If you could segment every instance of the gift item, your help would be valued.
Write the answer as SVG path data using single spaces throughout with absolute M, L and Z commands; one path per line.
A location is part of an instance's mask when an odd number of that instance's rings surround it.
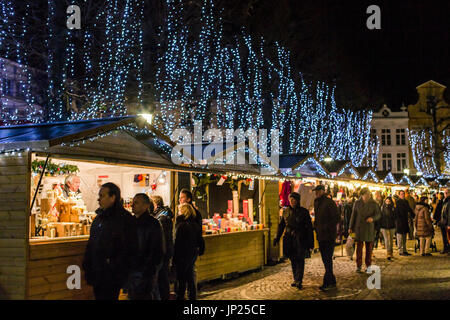
M 248 199 L 248 213 L 249 211 L 248 218 L 249 224 L 252 225 L 253 223 L 253 199 Z
M 243 200 L 243 215 L 247 220 L 248 218 L 248 200 Z
M 239 212 L 239 198 L 238 191 L 232 191 L 233 197 L 233 215 L 237 215 Z

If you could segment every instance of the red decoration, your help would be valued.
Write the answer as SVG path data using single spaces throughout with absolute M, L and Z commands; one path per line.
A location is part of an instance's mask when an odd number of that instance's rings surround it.
M 152 184 L 151 188 L 152 186 L 152 190 L 155 190 L 157 186 L 156 184 Z

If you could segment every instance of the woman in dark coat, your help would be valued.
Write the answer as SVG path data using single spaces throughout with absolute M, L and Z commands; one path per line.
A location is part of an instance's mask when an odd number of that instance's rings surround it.
M 284 231 L 283 244 L 283 250 L 286 256 L 290 258 L 291 262 L 294 280 L 292 286 L 302 289 L 302 281 L 304 272 L 305 256 L 314 246 L 313 228 L 310 215 L 308 210 L 300 206 L 300 195 L 294 192 L 289 195 L 290 206 L 284 208 L 283 211 L 278 228 L 277 235 L 272 244 L 276 247 Z
M 431 256 L 432 254 L 428 252 L 430 247 L 431 241 L 434 231 L 434 229 L 430 215 L 430 207 L 422 198 L 420 202 L 416 204 L 415 211 L 416 217 L 414 221 L 416 230 L 416 236 L 419 237 L 420 254 L 423 256 Z
M 196 286 L 193 272 L 197 255 L 202 255 L 204 251 L 204 241 L 202 237 L 202 230 L 195 217 L 196 213 L 192 205 L 185 203 L 179 206 L 179 214 L 176 219 L 175 230 L 175 237 L 173 263 L 176 270 L 178 285 L 177 292 L 177 300 L 184 300 L 185 298 L 186 284 L 189 292 L 189 300 L 196 300 Z

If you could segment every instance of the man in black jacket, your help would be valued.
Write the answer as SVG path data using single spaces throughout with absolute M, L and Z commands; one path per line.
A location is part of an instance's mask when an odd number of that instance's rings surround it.
M 162 226 L 158 220 L 152 216 L 153 208 L 153 204 L 148 196 L 145 193 L 135 194 L 132 204 L 132 209 L 137 221 L 138 253 L 136 265 L 133 273 L 132 284 L 132 289 L 129 288 L 129 297 L 134 300 L 152 299 L 152 286 L 156 283 L 157 272 L 161 265 L 164 253 L 164 243 Z
M 158 219 L 161 224 L 163 228 L 165 247 L 165 254 L 163 258 L 162 266 L 158 273 L 158 286 L 154 290 L 157 296 L 162 300 L 169 300 L 170 295 L 169 274 L 169 267 L 170 261 L 173 255 L 173 214 L 170 208 L 165 206 L 162 197 L 158 196 L 152 196 L 151 199 L 155 208 L 153 215 Z
M 440 254 L 446 254 L 449 250 L 449 245 L 445 230 L 441 224 L 442 210 L 444 205 L 445 197 L 444 193 L 440 192 L 438 196 L 439 200 L 434 213 L 433 218 L 436 224 L 440 229 L 443 243 L 443 249 Z
M 313 228 L 309 211 L 305 208 L 300 206 L 300 195 L 296 192 L 294 192 L 289 195 L 290 206 L 284 208 L 280 220 L 276 237 L 273 242 L 273 245 L 276 246 L 284 232 L 283 243 L 283 250 L 286 256 L 290 257 L 294 281 L 291 286 L 302 289 L 302 281 L 304 273 L 305 259 L 306 254 L 314 247 L 314 241 Z
M 318 185 L 313 190 L 316 194 L 316 198 L 314 202 L 314 212 L 315 216 L 314 227 L 316 231 L 320 251 L 326 272 L 323 281 L 323 285 L 319 288 L 323 291 L 325 291 L 336 288 L 336 279 L 333 273 L 333 256 L 336 238 L 337 236 L 337 224 L 339 220 L 339 214 L 338 209 L 334 201 L 326 197 L 325 193 L 325 189 L 323 185 Z
M 406 241 L 406 237 L 409 232 L 409 219 L 414 219 L 415 215 L 410 206 L 408 202 L 405 198 L 405 191 L 401 190 L 399 194 L 399 198 L 396 202 L 395 212 L 396 222 L 397 244 L 399 251 L 399 255 L 406 256 L 412 255 L 407 252 Z
M 450 251 L 450 247 L 447 236 L 449 225 L 450 227 L 450 188 L 446 188 L 444 191 L 444 195 L 445 197 L 443 203 L 440 220 L 438 224 L 441 230 L 443 241 L 444 247 L 441 253 L 442 254 L 449 253 Z
M 87 283 L 93 286 L 96 300 L 117 300 L 119 296 L 120 290 L 124 285 L 130 272 L 134 267 L 134 263 L 136 260 L 138 243 L 136 229 L 136 221 L 128 211 L 124 209 L 121 200 L 121 196 L 119 187 L 112 183 L 107 183 L 101 186 L 99 193 L 99 202 L 100 208 L 96 211 L 97 215 L 92 224 L 90 232 L 90 237 L 86 249 L 83 263 L 83 267 Z

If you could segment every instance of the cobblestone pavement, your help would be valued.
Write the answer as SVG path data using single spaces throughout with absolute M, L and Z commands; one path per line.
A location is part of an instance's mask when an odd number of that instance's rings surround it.
M 204 284 L 200 288 L 198 298 L 202 300 L 319 300 L 327 299 L 352 300 L 426 299 L 437 300 L 450 300 L 450 255 L 434 252 L 432 257 L 422 257 L 418 251 L 414 253 L 414 241 L 408 240 L 407 247 L 412 256 L 399 256 L 395 250 L 393 261 L 387 261 L 386 252 L 381 245 L 374 252 L 374 257 L 372 264 L 380 267 L 381 273 L 381 289 L 368 289 L 366 283 L 370 275 L 365 273 L 361 274 L 356 273 L 356 263 L 346 256 L 342 257 L 341 246 L 336 247 L 334 263 L 334 273 L 337 279 L 337 290 L 330 291 L 325 293 L 320 291 L 319 287 L 322 283 L 324 268 L 319 254 L 314 254 L 311 259 L 306 260 L 304 277 L 302 290 L 291 287 L 292 277 L 290 263 L 286 261 L 275 266 L 265 266 L 262 271 L 245 274 L 235 279 L 224 281 L 217 281 Z M 438 250 L 442 249 L 441 233 L 437 232 L 433 240 L 437 242 Z

